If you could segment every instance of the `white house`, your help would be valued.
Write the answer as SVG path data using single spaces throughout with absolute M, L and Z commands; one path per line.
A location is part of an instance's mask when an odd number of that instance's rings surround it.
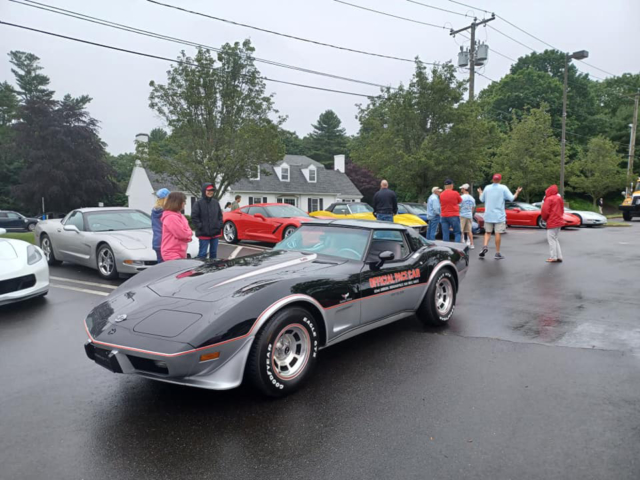
M 230 187 L 220 201 L 223 207 L 228 202 L 233 202 L 235 195 L 242 195 L 241 205 L 257 203 L 288 203 L 308 212 L 322 210 L 332 203 L 338 201 L 360 201 L 362 195 L 345 173 L 345 155 L 334 156 L 334 170 L 327 169 L 320 163 L 305 156 L 295 155 L 285 155 L 282 161 L 274 165 L 262 165 L 253 178 L 241 180 Z M 173 191 L 180 190 L 171 180 L 147 170 L 138 161 L 133 170 L 126 193 L 129 207 L 147 211 L 151 210 L 156 201 L 155 192 L 164 187 Z M 198 199 L 186 192 L 187 200 L 185 214 L 190 215 L 192 205 Z

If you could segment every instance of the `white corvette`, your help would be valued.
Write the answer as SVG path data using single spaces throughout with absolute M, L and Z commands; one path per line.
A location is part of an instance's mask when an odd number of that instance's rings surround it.
M 24 241 L 5 238 L 0 237 L 0 305 L 11 303 L 46 295 L 49 289 L 49 270 L 47 262 L 41 249 Z M 0 229 L 0 235 L 6 233 L 5 229 Z

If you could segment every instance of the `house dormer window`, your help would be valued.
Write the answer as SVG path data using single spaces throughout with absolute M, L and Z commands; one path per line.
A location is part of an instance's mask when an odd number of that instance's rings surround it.
M 308 178 L 310 183 L 316 183 L 317 181 L 317 171 L 315 167 L 313 166 L 312 165 L 309 169 L 308 174 Z
M 251 173 L 250 180 L 260 180 L 260 166 L 257 166 L 251 169 Z
M 289 182 L 290 174 L 290 170 L 288 165 L 283 164 L 281 168 L 281 181 Z

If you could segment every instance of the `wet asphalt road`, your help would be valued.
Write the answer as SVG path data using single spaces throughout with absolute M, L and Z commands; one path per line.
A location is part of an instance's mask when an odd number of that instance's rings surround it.
M 637 279 L 640 268 L 640 221 L 630 228 L 584 229 L 561 233 L 565 263 L 546 265 L 547 248 L 543 231 L 511 228 L 503 243 L 504 261 L 478 260 L 475 249 L 470 270 L 460 290 L 456 312 L 448 329 L 427 332 L 412 318 L 376 330 L 321 352 L 316 374 L 303 391 L 282 400 L 267 400 L 244 388 L 226 392 L 210 392 L 109 373 L 84 357 L 82 318 L 111 288 L 67 280 L 104 284 L 92 271 L 64 265 L 51 270 L 55 286 L 44 301 L 0 308 L 0 479 L 368 478 L 494 479 L 640 479 L 640 294 Z M 236 247 L 223 246 L 221 255 L 230 256 Z

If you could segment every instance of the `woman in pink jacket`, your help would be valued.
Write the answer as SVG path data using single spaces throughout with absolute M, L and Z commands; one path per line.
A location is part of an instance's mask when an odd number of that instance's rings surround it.
M 188 243 L 192 241 L 192 237 L 193 233 L 186 218 L 181 213 L 186 204 L 186 196 L 180 192 L 172 192 L 168 196 L 165 202 L 164 209 L 162 216 L 162 231 L 161 254 L 164 262 L 165 261 L 187 258 L 187 249 Z

